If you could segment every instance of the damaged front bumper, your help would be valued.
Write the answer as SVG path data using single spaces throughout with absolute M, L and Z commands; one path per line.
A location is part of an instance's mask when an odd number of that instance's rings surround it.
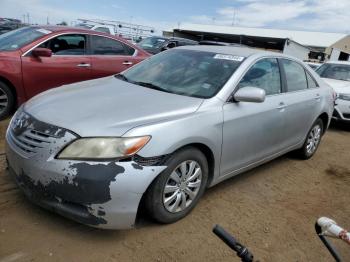
M 44 125 L 32 125 L 33 119 L 29 121 L 21 125 L 22 130 L 18 130 L 12 120 L 6 135 L 6 154 L 10 173 L 24 193 L 32 202 L 78 222 L 92 226 L 111 229 L 124 229 L 134 226 L 140 201 L 143 194 L 156 176 L 164 170 L 166 166 L 142 166 L 131 160 L 126 162 L 98 162 L 59 160 L 54 158 L 64 146 L 78 137 L 69 131 L 51 126 L 50 130 Z

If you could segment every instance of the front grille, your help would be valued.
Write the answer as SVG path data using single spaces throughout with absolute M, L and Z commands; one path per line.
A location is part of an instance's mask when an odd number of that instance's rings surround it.
M 37 149 L 43 148 L 48 144 L 50 143 L 50 136 L 47 135 L 34 130 L 27 130 L 25 131 L 21 134 L 17 136 L 14 134 L 13 130 L 10 130 L 10 136 L 13 143 L 19 148 L 26 153 L 31 154 L 37 153 Z
M 22 111 L 18 111 L 12 120 L 9 128 L 8 135 L 9 142 L 10 142 L 16 147 L 19 152 L 26 156 L 32 156 L 36 154 L 40 149 L 48 147 L 49 144 L 64 136 L 67 130 L 57 127 L 53 125 L 42 122 L 36 119 L 30 115 Z

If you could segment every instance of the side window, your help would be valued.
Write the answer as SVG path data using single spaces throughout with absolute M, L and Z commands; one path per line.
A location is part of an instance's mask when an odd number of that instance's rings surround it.
M 265 90 L 266 95 L 270 95 L 277 94 L 281 93 L 281 81 L 279 68 L 278 64 L 277 59 L 273 58 L 267 58 L 260 60 L 249 69 L 238 85 L 239 88 L 248 87 L 246 86 L 257 87 Z
M 296 62 L 289 60 L 285 59 L 281 59 L 281 62 L 285 72 L 287 84 L 288 92 L 290 92 L 307 89 L 308 88 L 305 70 L 304 69 L 301 65 Z
M 123 43 L 113 39 L 105 37 L 92 35 L 94 36 L 91 36 L 92 42 L 92 54 L 99 55 L 130 55 L 130 53 L 134 54 L 135 50 Z
M 317 82 L 316 82 L 310 74 L 311 73 L 309 73 L 306 71 L 307 80 L 308 84 L 308 88 L 317 88 L 318 86 Z
M 124 46 L 126 54 L 127 55 L 131 56 L 134 55 L 135 51 L 135 49 L 125 44 L 124 45 Z
M 49 40 L 39 46 L 46 48 L 51 49 L 54 55 L 84 55 L 85 53 L 86 41 L 86 36 L 84 35 L 74 34 L 71 34 L 67 35 L 62 35 Z

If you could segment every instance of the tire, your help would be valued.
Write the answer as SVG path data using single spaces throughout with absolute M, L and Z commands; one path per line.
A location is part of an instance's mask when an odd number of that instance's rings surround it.
M 2 120 L 9 116 L 12 111 L 14 108 L 15 102 L 15 98 L 13 93 L 9 86 L 4 83 L 0 81 L 0 120 Z
M 208 181 L 208 166 L 207 159 L 201 151 L 192 147 L 188 147 L 177 152 L 167 161 L 166 165 L 168 166 L 152 183 L 146 193 L 145 202 L 146 212 L 157 222 L 166 224 L 176 222 L 189 214 L 196 205 L 204 192 Z M 182 181 L 186 176 L 188 178 L 187 183 Z M 186 174 L 182 179 L 182 173 Z M 201 172 L 197 171 L 199 167 Z M 197 185 L 197 187 L 193 187 L 191 186 Z M 165 192 L 166 187 L 168 190 Z
M 322 138 L 324 128 L 323 123 L 321 119 L 317 119 L 312 126 L 308 133 L 304 143 L 301 149 L 297 151 L 298 155 L 300 158 L 305 160 L 309 159 L 314 155 L 317 150 Z

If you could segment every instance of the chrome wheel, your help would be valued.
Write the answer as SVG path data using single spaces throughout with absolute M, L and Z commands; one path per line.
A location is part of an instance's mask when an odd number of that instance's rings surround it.
M 7 110 L 8 104 L 8 96 L 5 91 L 1 88 L 0 89 L 0 113 L 5 112 L 3 111 Z
M 200 165 L 196 161 L 188 160 L 190 161 L 185 161 L 176 167 L 169 177 L 165 185 L 163 193 L 163 203 L 166 210 L 172 213 L 176 213 L 182 211 L 191 205 L 191 204 L 197 195 L 201 187 L 202 179 L 202 171 Z
M 316 150 L 320 141 L 322 129 L 320 125 L 315 125 L 310 132 L 308 137 L 306 146 L 306 150 L 309 155 L 313 154 Z

